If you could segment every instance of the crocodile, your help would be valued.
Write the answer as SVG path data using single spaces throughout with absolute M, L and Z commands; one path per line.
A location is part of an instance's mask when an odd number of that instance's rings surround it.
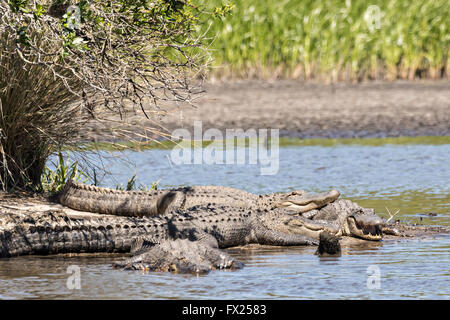
M 194 186 L 163 190 L 141 191 L 128 191 L 105 188 L 77 183 L 69 179 L 58 198 L 58 202 L 70 208 L 81 211 L 124 216 L 155 216 L 173 210 L 191 207 L 195 205 L 204 205 L 211 204 L 244 207 L 254 210 L 272 209 L 276 207 L 286 207 L 297 213 L 301 213 L 320 208 L 336 200 L 341 194 L 336 190 L 324 193 L 311 195 L 302 190 L 285 193 L 258 195 L 234 188 L 218 186 Z
M 237 205 L 222 194 L 218 204 L 209 199 L 220 187 L 201 187 L 204 193 L 210 196 L 196 198 L 192 188 L 162 191 L 159 197 L 149 196 L 152 203 L 142 212 L 149 213 L 148 208 L 156 208 L 153 214 L 125 215 L 116 215 L 101 213 L 71 212 L 64 208 L 50 210 L 40 214 L 3 208 L 0 217 L 0 257 L 7 257 L 31 254 L 44 254 L 102 252 L 132 253 L 132 257 L 124 261 L 115 263 L 115 267 L 140 270 L 190 272 L 200 273 L 216 269 L 234 269 L 242 267 L 242 263 L 234 259 L 221 249 L 251 244 L 286 246 L 317 245 L 321 232 L 326 231 L 338 236 L 350 236 L 370 240 L 381 240 L 383 221 L 370 209 L 363 208 L 348 200 L 337 199 L 331 202 L 310 202 L 314 197 L 301 192 L 263 196 L 259 196 L 245 193 L 248 199 L 242 198 Z M 135 199 L 147 193 L 135 192 L 112 192 L 93 187 L 93 193 L 97 194 L 101 190 L 106 199 L 112 195 L 119 194 L 120 200 L 129 211 L 131 204 L 122 201 L 128 195 Z M 316 207 L 311 218 L 303 217 L 299 212 L 311 203 L 315 203 L 310 207 Z M 72 184 L 71 188 L 88 192 L 90 188 Z M 224 194 L 228 192 L 236 198 L 235 189 L 226 188 Z M 322 198 L 337 196 L 335 190 Z M 103 200 L 100 195 L 97 199 L 101 205 Z M 63 194 L 69 195 L 68 186 Z M 89 197 L 85 194 L 85 202 L 89 202 Z M 75 199 L 67 195 L 65 199 Z

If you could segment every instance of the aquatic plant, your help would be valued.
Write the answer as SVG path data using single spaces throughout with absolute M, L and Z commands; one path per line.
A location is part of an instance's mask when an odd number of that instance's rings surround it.
M 65 160 L 61 151 L 56 158 L 56 162 L 52 162 L 54 169 L 52 169 L 46 165 L 43 172 L 41 176 L 41 185 L 42 191 L 49 192 L 51 193 L 60 191 L 69 180 L 86 183 L 88 181 L 89 177 L 84 171 L 79 168 L 77 160 L 71 163 L 69 159 L 68 153 Z
M 150 185 L 150 187 L 144 184 L 140 184 L 138 188 L 136 186 L 136 173 L 134 173 L 132 177 L 127 181 L 127 183 L 126 187 L 124 187 L 120 184 L 116 184 L 116 190 L 124 190 L 129 191 L 138 189 L 142 191 L 146 191 L 157 190 L 160 180 L 158 180 L 154 182 Z

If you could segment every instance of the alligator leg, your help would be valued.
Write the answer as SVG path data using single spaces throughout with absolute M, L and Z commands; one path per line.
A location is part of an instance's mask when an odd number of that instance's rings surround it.
M 321 256 L 340 256 L 341 254 L 341 247 L 339 242 L 339 238 L 333 234 L 326 231 L 320 234 L 320 242 L 317 250 L 314 254 Z
M 235 260 L 225 252 L 210 246 L 201 241 L 191 241 L 187 239 L 178 239 L 176 240 L 168 240 L 150 247 L 144 252 L 122 262 L 116 262 L 113 266 L 116 268 L 122 268 L 128 270 L 159 271 L 167 271 L 179 273 L 207 273 L 212 270 L 221 269 L 239 269 L 243 267 L 243 263 Z

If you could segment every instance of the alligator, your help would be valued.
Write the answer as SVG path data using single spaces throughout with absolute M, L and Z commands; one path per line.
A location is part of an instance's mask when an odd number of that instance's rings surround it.
M 272 211 L 282 207 L 285 214 L 299 214 L 311 220 L 303 220 L 305 225 L 313 219 L 317 224 L 319 221 L 335 234 L 345 234 L 369 240 L 381 240 L 381 220 L 372 209 L 361 208 L 356 204 L 348 200 L 336 201 L 341 194 L 336 190 L 318 194 L 310 194 L 305 191 L 300 190 L 284 193 L 275 193 L 263 195 L 258 195 L 234 188 L 219 186 L 195 186 L 164 190 L 142 191 L 126 191 L 79 184 L 70 180 L 60 194 L 58 200 L 63 205 L 81 211 L 126 216 L 155 216 L 201 206 L 224 206 L 253 211 Z M 315 238 L 319 238 L 314 227 L 304 227 L 303 234 Z M 349 214 L 355 212 L 359 214 Z
M 371 209 L 363 208 L 348 200 L 337 199 L 340 193 L 334 190 L 327 193 L 314 196 L 301 191 L 260 196 L 236 189 L 217 187 L 190 187 L 152 192 L 128 192 L 81 185 L 70 182 L 58 198 L 61 203 L 78 210 L 88 211 L 103 208 L 94 213 L 81 212 L 77 214 L 69 212 L 65 207 L 52 209 L 44 213 L 20 212 L 5 208 L 0 215 L 0 257 L 6 257 L 30 254 L 44 254 L 98 252 L 132 253 L 132 257 L 124 261 L 115 263 L 115 267 L 140 270 L 190 272 L 200 273 L 216 269 L 234 269 L 242 267 L 242 263 L 234 259 L 221 249 L 249 244 L 286 246 L 317 245 L 321 232 L 326 231 L 337 236 L 348 236 L 371 240 L 381 240 L 384 221 Z M 148 204 L 140 202 L 140 197 L 148 200 Z M 116 210 L 109 201 L 122 208 Z M 138 213 L 132 214 L 135 208 Z
M 231 205 L 237 207 L 244 207 L 251 210 L 262 209 L 271 209 L 275 207 L 287 207 L 298 213 L 304 213 L 324 206 L 336 200 L 341 195 L 336 189 L 326 193 L 311 195 L 302 190 L 285 193 L 258 195 L 234 188 L 218 186 L 197 186 L 183 187 L 166 190 L 138 191 L 126 191 L 81 184 L 69 180 L 58 197 L 58 202 L 65 206 L 77 210 L 98 213 L 125 216 L 155 216 L 173 210 L 192 207 L 192 206 L 213 204 L 220 205 Z

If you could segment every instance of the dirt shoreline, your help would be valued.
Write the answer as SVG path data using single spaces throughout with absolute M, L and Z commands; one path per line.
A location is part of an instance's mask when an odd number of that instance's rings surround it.
M 237 81 L 206 85 L 207 95 L 198 101 L 198 109 L 185 109 L 182 116 L 173 116 L 162 120 L 170 130 L 184 126 L 190 129 L 194 120 L 202 120 L 204 130 L 208 128 L 216 128 L 220 130 L 236 128 L 249 129 L 278 128 L 281 136 L 289 137 L 312 138 L 382 137 L 441 135 L 450 135 L 450 82 L 420 82 L 372 83 L 351 85 L 347 84 L 325 85 L 303 84 L 292 81 L 277 81 L 272 83 L 260 81 Z
M 323 84 L 301 83 L 297 81 L 281 80 L 271 82 L 259 80 L 232 81 L 209 83 L 205 85 L 206 93 L 195 101 L 196 109 L 189 106 L 179 109 L 166 110 L 170 113 L 159 122 L 170 134 L 174 129 L 186 128 L 193 134 L 194 121 L 198 120 L 202 121 L 203 134 L 207 129 L 214 128 L 220 130 L 225 137 L 225 129 L 279 129 L 280 137 L 317 138 L 361 138 L 411 136 L 450 136 L 450 81 L 425 81 L 415 82 L 399 81 L 390 83 L 384 82 L 373 82 L 357 84 L 340 83 L 336 84 Z M 84 140 L 102 141 L 102 128 L 93 126 L 84 132 Z M 154 121 L 148 124 L 154 127 Z

